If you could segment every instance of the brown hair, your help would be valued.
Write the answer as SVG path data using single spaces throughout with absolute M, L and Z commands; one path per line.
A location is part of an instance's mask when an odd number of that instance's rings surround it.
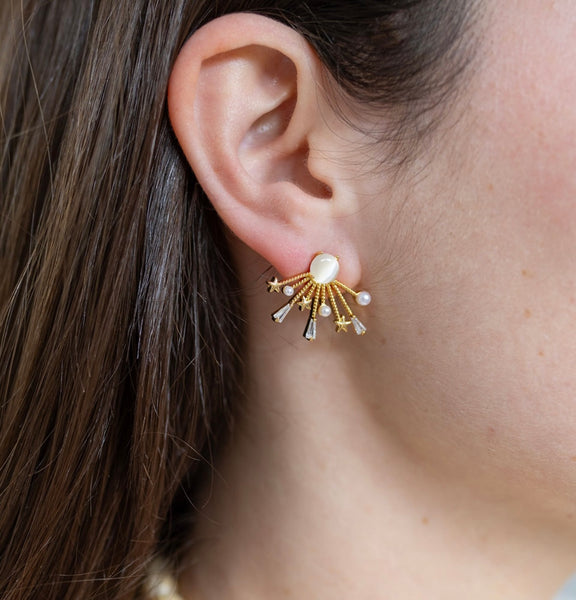
M 4 599 L 134 599 L 151 558 L 158 552 L 178 545 L 182 517 L 193 513 L 192 499 L 204 469 L 231 421 L 234 405 L 241 400 L 243 340 L 241 296 L 221 283 L 235 278 L 220 222 L 179 151 L 168 122 L 165 103 L 166 85 L 176 56 L 187 36 L 208 20 L 229 12 L 255 11 L 292 25 L 310 41 L 347 97 L 398 110 L 398 131 L 417 130 L 421 117 L 445 102 L 468 57 L 462 49 L 471 2 L 432 0 L 358 1 L 352 10 L 349 1 L 181 0 L 6 0 L 0 4 L 0 595 Z

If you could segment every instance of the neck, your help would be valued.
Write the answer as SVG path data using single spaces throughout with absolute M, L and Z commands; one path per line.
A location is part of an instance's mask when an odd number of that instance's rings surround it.
M 216 464 L 214 479 L 194 537 L 197 542 L 181 584 L 183 598 L 220 599 L 318 598 L 330 599 L 405 598 L 540 600 L 552 597 L 576 565 L 573 536 L 563 533 L 566 528 L 537 523 L 534 514 L 501 495 L 501 486 L 474 485 L 482 465 L 469 465 L 467 478 L 459 468 L 449 469 L 445 460 L 435 467 L 397 427 L 398 418 L 391 413 L 401 407 L 413 433 L 421 430 L 408 395 L 403 396 L 395 358 L 376 331 L 360 339 L 350 333 L 337 336 L 324 326 L 316 342 L 309 343 L 300 338 L 299 319 L 290 327 L 286 323 L 281 335 L 273 322 L 250 334 L 249 384 L 247 403 L 229 444 Z M 370 360 L 377 351 L 378 361 Z

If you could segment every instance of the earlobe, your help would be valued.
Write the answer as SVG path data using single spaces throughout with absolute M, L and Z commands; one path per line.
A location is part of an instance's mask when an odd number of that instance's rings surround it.
M 349 281 L 357 280 L 354 252 L 342 231 L 340 219 L 334 217 L 342 208 L 335 206 L 335 179 L 330 177 L 331 170 L 339 168 L 322 160 L 325 120 L 319 109 L 318 83 L 322 68 L 312 49 L 298 33 L 283 24 L 258 15 L 234 14 L 214 20 L 194 34 L 184 46 L 173 69 L 168 92 L 168 103 L 171 123 L 184 152 L 200 183 L 227 226 L 246 244 L 265 258 L 283 275 L 305 269 L 315 252 L 323 250 L 345 257 Z

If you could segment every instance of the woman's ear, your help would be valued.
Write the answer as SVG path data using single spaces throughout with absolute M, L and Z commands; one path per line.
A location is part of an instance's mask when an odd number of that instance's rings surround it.
M 315 252 L 324 251 L 341 256 L 343 278 L 353 285 L 360 275 L 356 253 L 343 224 L 342 216 L 353 210 L 348 184 L 338 174 L 342 166 L 328 157 L 339 151 L 331 145 L 337 137 L 328 117 L 329 104 L 322 102 L 321 84 L 323 68 L 315 53 L 302 36 L 288 26 L 262 16 L 238 13 L 215 19 L 192 35 L 179 54 L 169 83 L 168 104 L 172 126 L 186 156 L 200 183 L 223 220 L 237 237 L 275 266 L 282 275 L 305 271 Z

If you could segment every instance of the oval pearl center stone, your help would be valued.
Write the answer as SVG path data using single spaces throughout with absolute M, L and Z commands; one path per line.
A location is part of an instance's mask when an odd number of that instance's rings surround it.
M 312 261 L 310 267 L 310 273 L 315 281 L 320 284 L 328 284 L 335 280 L 339 271 L 339 264 L 338 260 L 335 256 L 325 253 L 323 253 L 316 256 Z

